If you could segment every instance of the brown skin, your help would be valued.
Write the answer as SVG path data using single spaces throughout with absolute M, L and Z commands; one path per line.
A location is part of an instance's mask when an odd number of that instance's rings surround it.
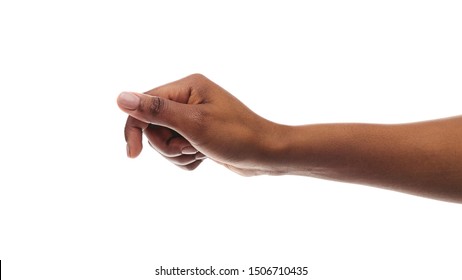
M 257 115 L 229 93 L 202 75 L 195 74 L 175 82 L 150 90 L 144 94 L 124 93 L 118 97 L 118 106 L 129 115 L 125 129 L 128 157 L 138 157 L 142 149 L 142 133 L 146 136 L 151 146 L 174 164 L 188 170 L 193 170 L 207 157 L 239 174 L 247 176 L 264 174 L 279 175 L 288 174 L 308 176 L 380 187 L 441 200 L 462 203 L 462 116 L 416 123 L 393 125 L 365 124 L 333 124 L 290 126 L 273 123 Z M 124 102 L 127 97 L 133 102 Z

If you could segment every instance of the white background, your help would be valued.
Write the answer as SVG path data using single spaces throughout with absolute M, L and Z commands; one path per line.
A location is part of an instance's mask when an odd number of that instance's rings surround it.
M 236 277 L 232 279 L 462 279 L 462 206 L 367 187 L 300 177 L 240 177 L 211 162 L 206 162 L 194 172 L 186 172 L 171 165 L 152 150 L 146 149 L 137 160 L 126 159 L 123 129 L 126 116 L 117 108 L 115 100 L 119 92 L 126 90 L 141 92 L 196 72 L 203 73 L 239 98 L 256 112 L 271 120 L 287 124 L 334 122 L 400 123 L 461 114 L 460 97 L 462 90 L 462 7 L 459 1 L 148 1 L 2 1 L 0 5 L 0 118 L 1 126 L 0 149 L 0 255 L 4 279 L 175 279 L 154 277 L 154 269 L 160 266 L 247 268 L 251 266 L 309 266 L 310 277 Z

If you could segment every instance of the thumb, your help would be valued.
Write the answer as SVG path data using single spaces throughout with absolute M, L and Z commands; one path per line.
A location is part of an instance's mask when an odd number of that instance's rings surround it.
M 117 99 L 117 103 L 121 110 L 133 117 L 141 121 L 171 128 L 179 132 L 183 131 L 191 125 L 193 113 L 192 109 L 193 105 L 184 104 L 156 96 L 141 94 L 130 92 L 122 92 Z

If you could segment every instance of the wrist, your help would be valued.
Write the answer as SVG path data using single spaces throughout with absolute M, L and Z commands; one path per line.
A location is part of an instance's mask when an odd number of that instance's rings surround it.
M 275 129 L 269 145 L 268 146 L 269 174 L 274 175 L 300 175 L 317 177 L 321 177 L 324 170 L 322 155 L 326 148 L 327 139 L 325 139 L 325 131 L 319 129 L 319 126 L 313 125 L 296 126 L 282 125 L 278 124 Z
M 268 175 L 282 175 L 291 174 L 293 170 L 294 159 L 294 155 L 302 151 L 297 151 L 295 143 L 297 134 L 299 134 L 298 127 L 273 123 L 272 122 L 270 128 L 265 130 L 265 136 L 262 142 L 263 149 L 261 162 L 263 167 Z

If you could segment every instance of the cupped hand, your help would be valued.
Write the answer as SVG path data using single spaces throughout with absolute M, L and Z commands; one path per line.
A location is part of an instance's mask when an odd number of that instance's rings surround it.
M 276 131 L 281 127 L 257 115 L 237 99 L 225 90 L 202 75 L 195 74 L 182 79 L 151 90 L 143 94 L 128 92 L 121 93 L 117 100 L 119 107 L 129 115 L 125 128 L 125 137 L 127 144 L 127 155 L 133 158 L 138 156 L 142 149 L 142 133 L 146 136 L 151 147 L 174 164 L 188 170 L 193 170 L 207 157 L 242 175 L 252 175 L 272 173 L 271 168 L 273 153 L 277 147 L 275 138 L 281 134 Z

